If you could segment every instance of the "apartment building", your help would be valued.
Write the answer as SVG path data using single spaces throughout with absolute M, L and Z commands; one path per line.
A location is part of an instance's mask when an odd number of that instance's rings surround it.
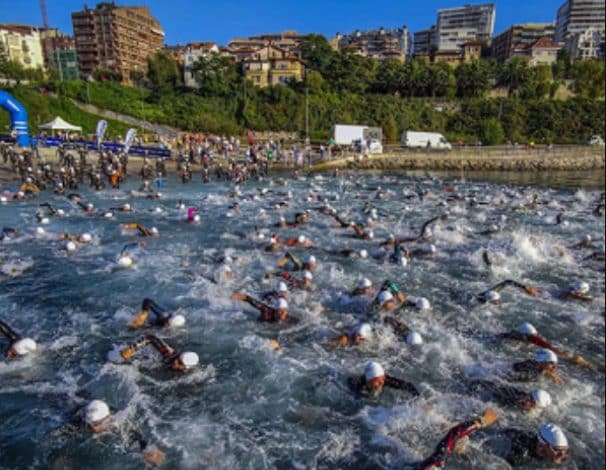
M 255 86 L 263 87 L 280 84 L 284 84 L 289 80 L 303 81 L 305 70 L 305 64 L 299 57 L 290 53 L 290 52 L 272 45 L 268 45 L 259 48 L 244 58 L 242 60 L 243 71 L 247 80 L 251 80 Z
M 195 79 L 194 72 L 194 65 L 200 58 L 209 56 L 211 54 L 219 54 L 220 52 L 219 47 L 214 42 L 205 42 L 203 43 L 198 42 L 194 43 L 191 43 L 184 47 L 182 51 L 183 64 L 184 82 L 185 86 L 193 88 L 196 88 L 198 85 Z
M 547 38 L 553 40 L 555 33 L 555 23 L 526 23 L 524 24 L 515 24 L 511 26 L 506 30 L 492 39 L 491 48 L 492 56 L 501 62 L 505 62 L 512 56 L 514 48 L 522 44 L 528 46 L 532 44 L 540 38 Z
M 416 57 L 429 55 L 433 50 L 437 49 L 436 30 L 435 24 L 429 28 L 424 30 L 419 31 L 414 33 L 414 38 L 413 55 Z
M 567 0 L 558 9 L 557 14 L 555 38 L 556 42 L 563 42 L 574 58 L 581 59 L 604 57 L 605 13 L 605 0 Z
M 93 9 L 86 7 L 81 11 L 72 13 L 72 22 L 76 44 L 81 79 L 92 75 L 96 69 L 103 68 L 108 69 L 121 75 L 123 82 L 130 83 L 130 71 L 147 73 L 147 57 L 162 49 L 164 38 L 164 33 L 158 21 L 152 16 L 147 6 L 120 7 L 113 3 L 100 3 Z
M 228 48 L 231 50 L 246 49 L 250 50 L 251 49 L 256 50 L 260 48 L 272 45 L 296 55 L 299 55 L 299 47 L 301 42 L 305 36 L 300 34 L 295 31 L 285 31 L 281 33 L 269 33 L 243 38 L 233 38 L 228 44 Z
M 41 28 L 40 32 L 42 47 L 47 70 L 53 68 L 58 73 L 60 80 L 75 80 L 79 78 L 79 72 L 76 47 L 74 38 L 68 35 L 63 33 L 56 28 Z
M 376 30 L 362 31 L 358 30 L 349 34 L 344 34 L 338 33 L 332 43 L 336 45 L 339 50 L 351 50 L 363 56 L 373 58 L 378 60 L 391 59 L 402 61 L 408 60 L 411 56 L 412 52 L 412 35 L 406 26 L 399 28 L 386 29 L 382 27 Z
M 437 47 L 439 51 L 449 51 L 458 50 L 465 43 L 469 41 L 484 41 L 489 42 L 493 34 L 495 17 L 495 5 L 491 3 L 489 4 L 475 5 L 466 5 L 461 7 L 449 8 L 438 10 L 436 35 Z
M 557 60 L 557 55 L 562 46 L 547 37 L 542 37 L 530 44 L 524 43 L 519 43 L 513 48 L 509 59 L 517 57 L 527 60 L 529 65 L 533 67 L 541 65 L 553 65 Z
M 32 69 L 39 68 L 43 69 L 45 65 L 39 29 L 28 25 L 10 24 L 0 24 L 0 56 L 20 64 L 23 68 Z

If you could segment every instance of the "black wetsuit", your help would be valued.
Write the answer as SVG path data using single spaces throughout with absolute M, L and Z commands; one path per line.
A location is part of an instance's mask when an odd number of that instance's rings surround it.
M 406 391 L 415 397 L 420 395 L 418 391 L 414 385 L 401 379 L 385 375 L 385 382 L 384 386 L 400 390 Z M 351 390 L 355 392 L 356 394 L 364 396 L 371 396 L 372 394 L 367 384 L 365 376 L 349 377 L 348 380 L 348 384 Z
M 526 360 L 518 363 L 514 363 L 512 367 L 513 371 L 507 374 L 507 378 L 511 380 L 527 382 L 539 380 L 544 372 L 543 363 L 533 360 Z
M 489 381 L 483 380 L 476 380 L 471 382 L 469 386 L 471 393 L 481 395 L 479 394 L 488 393 L 491 399 L 495 401 L 501 406 L 514 407 L 519 407 L 523 401 L 529 398 L 529 394 L 526 392 L 510 386 L 499 385 Z
M 142 305 L 142 310 L 150 311 L 155 315 L 154 326 L 164 327 L 168 326 L 171 315 L 167 313 L 160 307 L 152 299 L 144 298 Z
M 10 349 L 14 343 L 20 339 L 21 339 L 21 335 L 17 333 L 8 325 L 1 320 L 0 321 L 0 333 L 2 333 L 7 339 L 9 341 L 9 345 L 8 349 Z
M 247 295 L 244 301 L 248 303 L 260 312 L 260 316 L 258 320 L 264 322 L 278 322 L 282 321 L 290 323 L 296 323 L 298 320 L 295 318 L 288 316 L 283 320 L 279 320 L 277 309 L 271 307 L 263 303 L 252 297 Z

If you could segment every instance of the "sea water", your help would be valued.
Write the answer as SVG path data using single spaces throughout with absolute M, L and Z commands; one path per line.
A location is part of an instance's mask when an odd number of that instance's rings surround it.
M 242 185 L 238 211 L 231 210 L 233 186 L 223 182 L 182 184 L 170 178 L 156 201 L 131 194 L 138 183 L 130 180 L 121 190 L 80 191 L 82 198 L 95 204 L 95 215 L 86 214 L 64 197 L 45 193 L 29 201 L 12 201 L 0 205 L 0 225 L 19 229 L 21 236 L 0 242 L 0 318 L 24 335 L 35 338 L 39 346 L 34 355 L 0 362 L 0 468 L 135 469 L 143 466 L 137 445 L 130 439 L 134 428 L 167 454 L 166 468 L 332 468 L 399 468 L 428 456 L 449 427 L 493 407 L 501 418 L 492 430 L 472 437 L 464 455 L 451 458 L 447 468 L 509 468 L 483 444 L 501 428 L 512 427 L 533 431 L 546 421 L 562 426 L 572 446 L 571 458 L 560 468 L 604 468 L 604 263 L 582 259 L 603 247 L 604 217 L 592 213 L 601 197 L 596 190 L 558 189 L 414 176 L 369 174 L 335 178 L 320 175 L 280 185 L 275 177 Z M 544 337 L 588 358 L 599 369 L 594 373 L 560 361 L 559 370 L 566 384 L 539 383 L 552 395 L 555 405 L 539 413 L 527 414 L 467 395 L 465 384 L 475 377 L 497 380 L 513 362 L 532 358 L 535 348 L 493 341 L 491 335 L 516 328 L 522 321 L 530 321 Z M 257 296 L 276 287 L 263 276 L 275 270 L 280 255 L 263 251 L 281 214 L 289 220 L 305 208 L 313 211 L 309 224 L 279 231 L 283 240 L 304 233 L 318 248 L 292 251 L 300 257 L 312 252 L 319 261 L 312 292 L 290 291 L 290 313 L 302 321 L 286 326 L 256 322 L 258 312 L 229 298 L 239 290 Z M 384 326 L 377 326 L 373 340 L 360 347 L 335 349 L 328 342 L 363 319 L 364 305 L 347 297 L 362 275 L 378 286 L 386 279 L 394 280 L 406 295 L 427 297 L 433 306 L 428 312 L 404 311 L 399 318 L 424 337 L 424 345 L 409 347 Z M 184 375 L 166 370 L 155 351 L 144 351 L 128 364 L 109 363 L 106 354 L 146 333 L 154 333 L 178 350 L 197 351 L 201 365 Z M 413 258 L 406 267 L 391 265 L 378 246 L 390 232 L 401 237 L 417 235 L 423 222 L 444 212 L 450 214 L 432 227 L 437 253 L 431 257 Z M 421 391 L 421 400 L 390 389 L 373 399 L 355 397 L 346 386 L 346 376 L 363 374 L 365 362 L 379 361 L 388 373 L 413 383 Z M 98 435 L 56 433 L 88 399 L 104 399 L 112 409 L 115 431 Z M 169 311 L 185 315 L 186 328 L 129 330 L 125 325 L 139 312 L 143 298 L 151 297 Z M 364 203 L 371 203 L 378 211 L 372 242 L 353 239 L 352 230 L 336 228 L 333 219 L 315 210 L 325 205 L 324 198 L 344 219 L 365 222 Z M 509 277 L 536 286 L 543 292 L 536 298 L 506 288 L 501 306 L 477 304 L 472 296 Z M 130 252 L 135 265 L 121 270 L 115 260 L 125 244 L 144 240 L 120 225 L 132 222 L 159 229 L 159 236 Z M 558 300 L 556 293 L 578 278 L 590 282 L 593 303 Z M 68 253 L 57 234 L 90 232 L 94 240 Z M 35 214 L 43 200 L 67 213 L 39 226 Z M 214 282 L 218 266 L 228 254 L 235 279 Z M 375 257 L 348 259 L 334 252 L 345 247 L 368 250 Z M 200 223 L 188 223 L 179 202 L 199 208 Z M 116 212 L 112 220 L 100 217 L 104 211 L 128 202 L 134 207 L 131 213 Z M 596 240 L 595 248 L 570 249 L 587 233 Z M 494 223 L 502 228 L 496 235 L 482 234 Z M 270 338 L 280 342 L 281 352 L 269 348 Z M 538 385 L 520 383 L 516 386 L 530 391 Z M 488 252 L 493 265 L 483 263 L 483 251 Z M 540 203 L 535 210 L 525 207 L 535 199 Z M 563 224 L 555 225 L 556 214 L 563 213 Z M 408 247 L 426 248 L 426 241 Z M 423 201 L 413 195 L 424 191 Z

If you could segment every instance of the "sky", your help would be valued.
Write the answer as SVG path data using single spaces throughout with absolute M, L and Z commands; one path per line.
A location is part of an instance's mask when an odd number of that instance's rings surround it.
M 436 22 L 437 9 L 464 5 L 471 2 L 467 0 L 458 1 L 446 0 L 243 0 L 224 1 L 220 0 L 117 0 L 117 5 L 146 5 L 165 30 L 165 43 L 171 45 L 200 41 L 216 42 L 220 45 L 227 44 L 232 38 L 288 30 L 295 30 L 300 33 L 318 33 L 330 38 L 337 32 L 347 33 L 357 30 L 406 26 L 413 32 L 427 28 Z M 558 8 L 564 0 L 502 0 L 496 2 L 496 16 L 494 33 L 498 34 L 514 23 L 554 21 Z M 0 0 L 0 23 L 20 23 L 42 25 L 42 18 L 39 0 Z M 71 12 L 82 10 L 85 4 L 83 0 L 46 0 L 50 25 L 72 35 Z M 93 8 L 97 1 L 88 1 L 88 6 Z

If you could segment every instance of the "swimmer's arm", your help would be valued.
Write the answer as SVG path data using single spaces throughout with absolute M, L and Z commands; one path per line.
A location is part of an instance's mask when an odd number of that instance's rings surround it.
M 565 382 L 559 375 L 557 372 L 553 371 L 545 371 L 546 375 L 549 379 L 555 383 L 560 384 L 564 384 Z
M 330 341 L 330 346 L 337 347 L 343 347 L 349 345 L 349 337 L 347 334 L 343 334 L 338 337 Z
M 20 339 L 20 335 L 19 335 L 8 325 L 1 320 L 0 321 L 0 333 L 2 333 L 7 339 L 11 344 L 19 339 Z
M 385 386 L 392 388 L 401 390 L 406 391 L 415 397 L 420 395 L 420 394 L 414 385 L 404 380 L 389 376 L 386 376 Z

